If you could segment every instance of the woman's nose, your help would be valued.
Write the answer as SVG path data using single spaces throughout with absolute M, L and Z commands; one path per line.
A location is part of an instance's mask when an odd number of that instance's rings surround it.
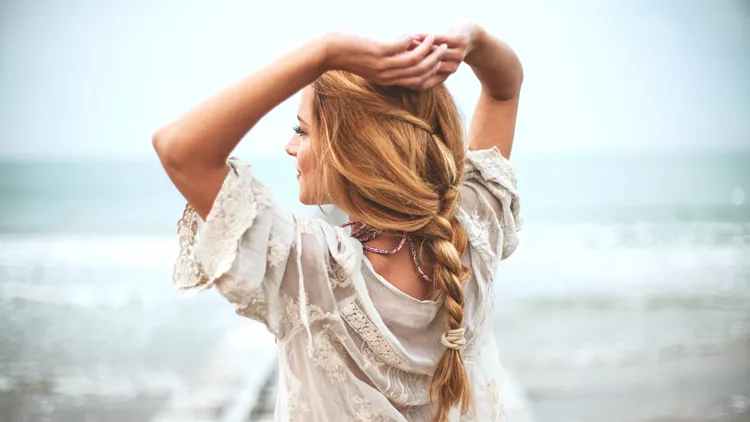
M 299 137 L 295 135 L 291 138 L 285 147 L 285 151 L 286 151 L 288 155 L 295 157 L 297 156 L 297 152 L 299 148 Z

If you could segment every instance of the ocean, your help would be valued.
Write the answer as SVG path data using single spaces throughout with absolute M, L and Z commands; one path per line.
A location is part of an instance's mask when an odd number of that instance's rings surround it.
M 513 159 L 518 169 L 524 221 L 519 250 L 501 265 L 496 287 L 496 331 L 503 363 L 526 390 L 537 421 L 750 421 L 750 200 L 750 150 L 595 153 L 566 152 L 523 154 L 519 145 Z M 113 421 L 150 420 L 173 391 L 188 382 L 187 375 L 206 358 L 239 318 L 214 291 L 183 300 L 171 287 L 170 274 L 178 246 L 174 230 L 185 204 L 156 161 L 85 161 L 5 160 L 0 163 L 0 421 Z M 316 208 L 298 206 L 294 164 L 290 158 L 252 159 L 258 178 L 270 186 L 279 203 L 300 213 L 315 214 Z

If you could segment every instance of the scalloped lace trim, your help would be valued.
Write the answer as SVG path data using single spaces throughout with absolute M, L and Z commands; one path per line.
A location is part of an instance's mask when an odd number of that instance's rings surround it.
M 177 229 L 180 241 L 180 252 L 173 271 L 173 281 L 182 292 L 191 292 L 210 288 L 217 279 L 229 270 L 236 256 L 239 243 L 243 235 L 252 225 L 259 212 L 272 206 L 268 190 L 262 185 L 254 182 L 250 165 L 230 157 L 227 162 L 231 169 L 224 181 L 205 223 L 190 205 L 186 204 L 183 216 L 178 222 Z
M 180 251 L 173 270 L 173 281 L 181 291 L 188 291 L 199 290 L 209 286 L 209 278 L 202 264 L 195 259 L 194 250 L 196 242 L 196 238 L 201 222 L 201 220 L 196 211 L 188 204 L 186 204 L 182 216 L 177 224 L 177 232 L 179 237 Z

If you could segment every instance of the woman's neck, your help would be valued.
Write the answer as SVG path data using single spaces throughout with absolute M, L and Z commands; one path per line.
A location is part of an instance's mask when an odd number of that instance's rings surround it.
M 421 276 L 414 264 L 410 248 L 405 247 L 391 255 L 385 255 L 365 250 L 364 254 L 372 264 L 375 271 L 402 292 L 418 300 L 425 300 L 429 299 L 433 289 L 433 284 L 425 281 Z M 382 235 L 366 243 L 369 246 L 384 250 L 392 250 L 398 247 L 401 237 Z

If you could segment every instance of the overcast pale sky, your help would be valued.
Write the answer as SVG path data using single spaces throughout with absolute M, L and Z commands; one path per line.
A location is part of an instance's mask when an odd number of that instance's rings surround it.
M 476 0 L 413 2 L 402 0 L 382 0 L 364 3 L 339 0 L 303 1 L 91 1 L 5 1 L 0 6 L 0 136 L 3 156 L 56 155 L 77 156 L 152 157 L 151 133 L 212 93 L 324 30 L 339 29 L 387 39 L 403 33 L 440 31 L 459 20 L 475 20 L 512 45 L 523 61 L 525 73 L 515 151 L 645 149 L 750 146 L 750 7 L 745 0 L 637 1 L 518 1 Z M 240 154 L 280 155 L 295 122 L 296 97 L 271 113 L 240 145 Z M 469 119 L 479 86 L 466 68 L 448 82 L 461 108 Z

